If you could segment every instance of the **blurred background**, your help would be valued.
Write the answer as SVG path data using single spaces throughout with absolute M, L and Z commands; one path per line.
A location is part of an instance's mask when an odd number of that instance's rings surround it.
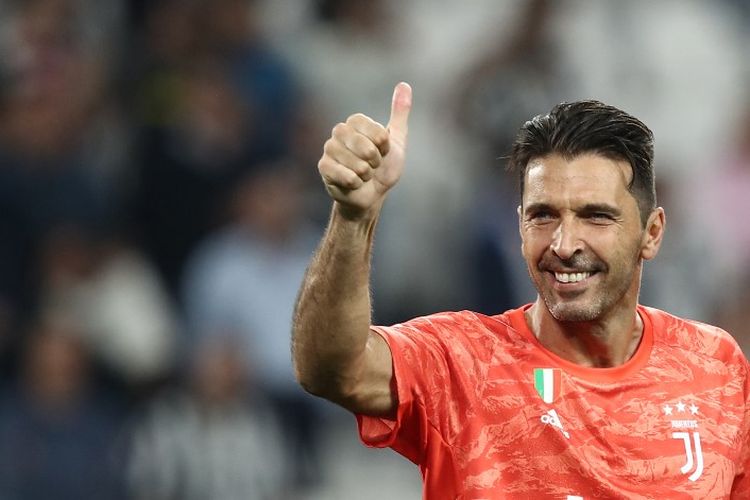
M 518 251 L 515 180 L 502 170 L 513 136 L 522 122 L 562 101 L 597 97 L 643 119 L 655 132 L 659 203 L 667 210 L 668 230 L 660 256 L 646 268 L 641 302 L 725 327 L 750 351 L 750 1 L 411 0 L 0 0 L 0 499 L 413 499 L 421 498 L 418 468 L 388 450 L 367 450 L 359 444 L 353 417 L 302 392 L 293 381 L 289 351 L 290 317 L 297 289 L 331 208 L 317 175 L 316 164 L 332 126 L 356 111 L 387 121 L 393 84 L 405 79 L 415 88 L 406 173 L 386 204 L 376 240 L 373 289 L 377 323 L 391 323 L 438 310 L 468 308 L 494 314 L 535 298 Z

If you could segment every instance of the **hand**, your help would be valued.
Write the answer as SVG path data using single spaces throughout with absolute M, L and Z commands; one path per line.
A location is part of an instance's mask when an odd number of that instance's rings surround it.
M 318 164 L 318 169 L 329 195 L 336 201 L 343 215 L 351 219 L 362 219 L 376 216 L 386 194 L 398 181 L 402 173 L 405 156 L 408 128 L 408 118 L 412 101 L 412 91 L 409 85 L 402 82 L 395 87 L 392 102 L 389 124 L 385 127 L 362 114 L 351 115 L 344 123 L 339 123 L 333 128 L 331 138 L 326 141 L 323 155 Z

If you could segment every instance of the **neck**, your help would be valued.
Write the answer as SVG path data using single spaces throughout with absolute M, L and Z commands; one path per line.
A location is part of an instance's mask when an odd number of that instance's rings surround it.
M 555 319 L 539 297 L 536 302 L 526 313 L 526 320 L 531 330 L 544 347 L 562 358 L 582 366 L 602 368 L 614 367 L 624 364 L 633 356 L 637 349 L 643 334 L 643 322 L 636 310 L 635 303 L 590 322 L 566 322 Z

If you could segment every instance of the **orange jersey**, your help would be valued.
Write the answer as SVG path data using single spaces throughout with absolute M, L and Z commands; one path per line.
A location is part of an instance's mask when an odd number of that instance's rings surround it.
M 712 326 L 680 319 L 653 308 L 637 307 L 645 327 L 637 353 L 625 364 L 612 368 L 586 368 L 562 359 L 543 348 L 526 325 L 524 307 L 491 317 L 465 311 L 432 315 L 390 327 L 373 327 L 390 344 L 398 403 L 396 420 L 357 416 L 361 439 L 369 446 L 390 447 L 420 466 L 423 478 L 425 499 L 684 499 L 750 499 L 750 365 L 729 334 Z

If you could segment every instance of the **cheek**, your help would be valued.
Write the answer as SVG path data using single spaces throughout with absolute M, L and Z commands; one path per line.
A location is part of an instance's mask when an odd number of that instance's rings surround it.
M 599 241 L 601 244 L 596 248 L 597 254 L 603 257 L 606 256 L 613 264 L 616 263 L 625 266 L 638 259 L 641 251 L 641 239 L 634 239 L 632 235 L 619 234 L 619 235 Z M 604 249 L 602 252 L 597 251 Z
M 587 246 L 598 251 L 608 249 L 610 254 L 618 253 L 622 248 L 631 246 L 632 236 L 617 226 L 609 226 L 601 227 L 595 226 L 587 229 L 584 236 Z
M 533 262 L 541 258 L 549 244 L 545 244 L 544 238 L 540 238 L 538 235 L 531 237 L 527 234 L 522 234 L 521 241 L 521 251 L 522 255 L 527 262 Z

